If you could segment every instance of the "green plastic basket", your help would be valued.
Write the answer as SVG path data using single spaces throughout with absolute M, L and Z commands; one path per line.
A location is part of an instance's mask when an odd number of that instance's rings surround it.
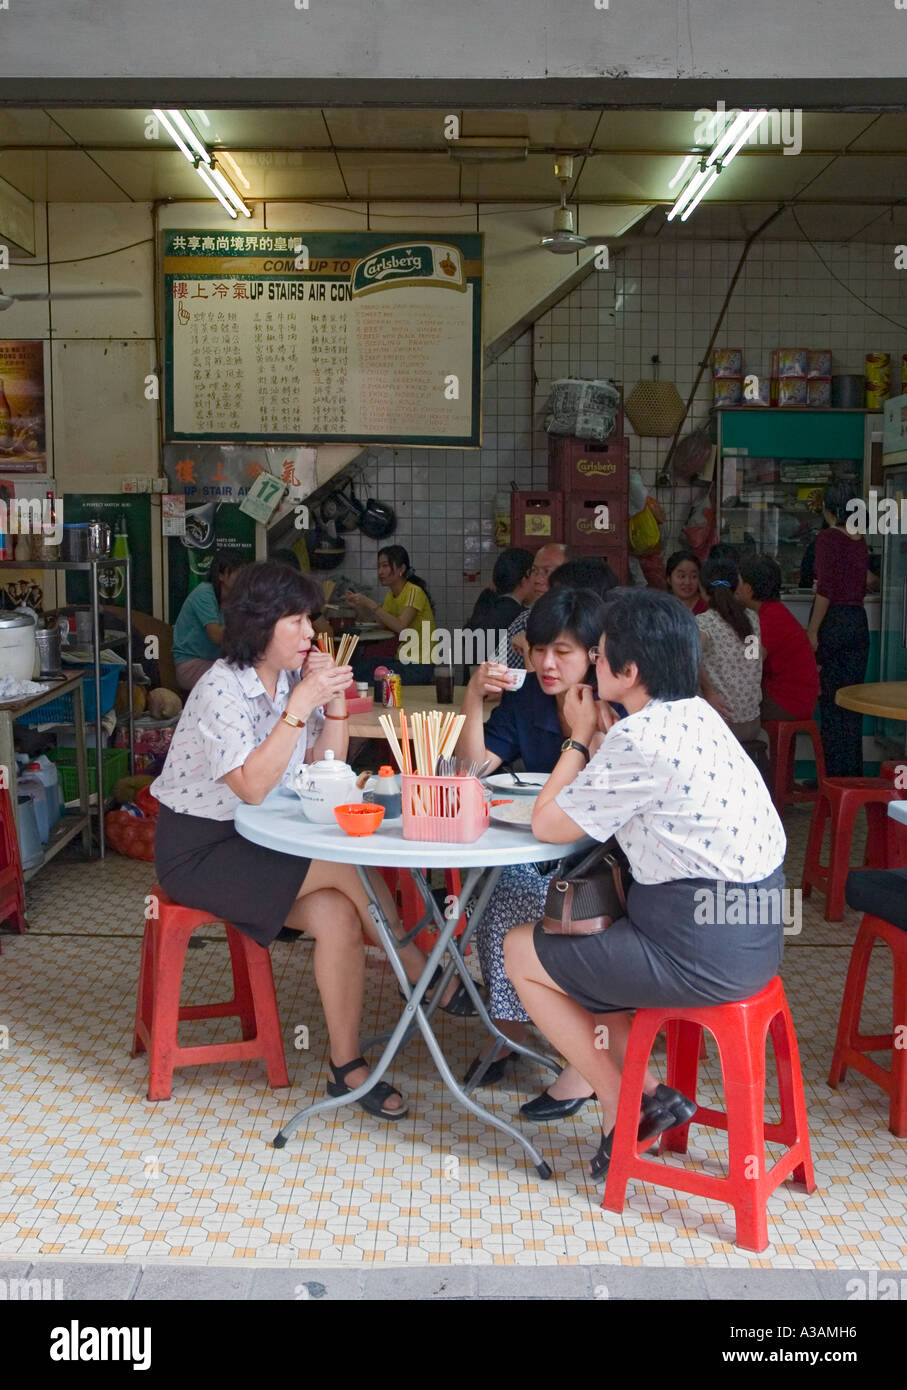
M 67 748 L 49 749 L 48 756 L 57 767 L 65 802 L 77 800 L 79 795 L 76 749 Z M 117 781 L 128 773 L 129 756 L 126 749 L 109 748 L 102 750 L 103 798 L 109 797 Z M 98 788 L 97 769 L 97 750 L 90 747 L 87 751 L 89 793 L 96 793 Z

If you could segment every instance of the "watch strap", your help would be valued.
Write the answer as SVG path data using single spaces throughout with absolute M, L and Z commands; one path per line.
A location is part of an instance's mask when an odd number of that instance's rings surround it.
M 573 739 L 566 739 L 562 745 L 561 750 L 562 753 L 570 749 L 575 749 L 583 754 L 587 763 L 591 757 L 590 750 L 584 745 L 578 741 Z

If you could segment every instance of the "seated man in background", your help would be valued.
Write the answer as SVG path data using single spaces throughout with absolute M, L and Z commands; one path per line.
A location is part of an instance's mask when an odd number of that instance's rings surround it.
M 820 687 L 818 668 L 806 631 L 781 600 L 781 569 L 772 557 L 761 553 L 740 560 L 737 596 L 746 607 L 758 615 L 761 642 L 764 652 L 762 675 L 763 697 L 760 716 L 764 720 L 803 720 L 812 718 Z
M 529 571 L 530 587 L 523 600 L 526 606 L 509 625 L 506 656 L 501 658 L 509 668 L 526 669 L 526 658 L 528 654 L 528 644 L 525 634 L 531 605 L 548 590 L 550 575 L 571 557 L 570 548 L 562 543 L 547 543 L 536 552 L 532 566 Z

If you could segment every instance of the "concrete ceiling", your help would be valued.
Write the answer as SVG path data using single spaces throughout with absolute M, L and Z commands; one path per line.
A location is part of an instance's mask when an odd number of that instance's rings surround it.
M 250 186 L 241 190 L 249 202 L 496 204 L 522 216 L 530 238 L 547 229 L 560 190 L 553 174 L 553 155 L 560 150 L 577 156 L 567 198 L 577 209 L 579 230 L 599 231 L 593 211 L 626 209 L 627 217 L 605 217 L 607 231 L 636 220 L 649 208 L 646 236 L 737 238 L 753 230 L 780 202 L 795 207 L 801 228 L 813 239 L 907 240 L 906 114 L 802 112 L 800 153 L 784 154 L 782 145 L 753 144 L 742 150 L 686 224 L 664 224 L 664 211 L 673 199 L 667 187 L 685 154 L 703 144 L 694 112 L 585 110 L 458 111 L 462 136 L 524 136 L 531 151 L 524 162 L 462 165 L 450 159 L 442 109 L 211 109 L 195 121 L 212 150 L 229 150 Z M 0 177 L 31 200 L 67 203 L 199 199 L 201 181 L 162 131 L 160 140 L 146 140 L 146 109 L 0 108 Z M 782 238 L 801 234 L 789 210 L 774 221 L 767 235 Z

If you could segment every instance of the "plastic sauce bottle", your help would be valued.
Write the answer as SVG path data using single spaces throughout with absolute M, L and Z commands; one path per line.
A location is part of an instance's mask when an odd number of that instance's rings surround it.
M 384 806 L 385 810 L 385 820 L 391 820 L 402 816 L 402 791 L 400 782 L 391 766 L 385 765 L 379 769 L 377 777 L 373 777 L 366 785 L 364 801 Z

